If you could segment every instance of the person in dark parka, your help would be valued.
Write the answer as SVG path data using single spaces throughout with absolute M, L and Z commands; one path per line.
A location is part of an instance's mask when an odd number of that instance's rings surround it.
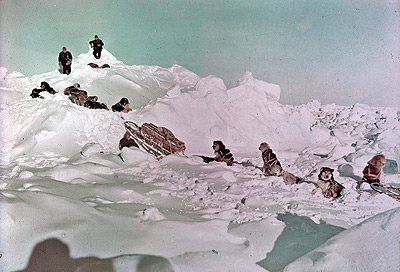
M 61 52 L 59 54 L 58 60 L 60 68 L 63 72 L 63 74 L 67 74 L 67 75 L 71 73 L 72 55 L 69 51 L 67 51 L 66 47 L 63 47 Z
M 97 35 L 94 36 L 95 39 L 89 42 L 90 45 L 93 50 L 93 54 L 96 59 L 100 59 L 101 55 L 101 52 L 103 48 L 104 43 L 99 39 Z

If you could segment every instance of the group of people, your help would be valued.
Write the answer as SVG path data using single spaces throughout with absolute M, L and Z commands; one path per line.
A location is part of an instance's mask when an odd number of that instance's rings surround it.
M 72 56 L 71 52 L 67 51 L 67 48 L 64 46 L 59 54 L 58 59 L 59 66 L 62 71 L 63 74 L 67 74 L 67 75 L 71 73 L 71 66 L 73 57 Z M 101 39 L 99 39 L 98 35 L 95 35 L 93 40 L 89 42 L 90 45 L 93 50 L 93 54 L 96 59 L 100 59 L 101 55 L 101 52 L 103 48 L 104 44 Z

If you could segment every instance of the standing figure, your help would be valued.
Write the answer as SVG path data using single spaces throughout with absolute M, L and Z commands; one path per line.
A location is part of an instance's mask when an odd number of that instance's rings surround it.
M 233 164 L 234 159 L 232 154 L 231 154 L 230 150 L 226 148 L 224 144 L 219 140 L 215 140 L 217 141 L 214 141 L 212 146 L 214 151 L 215 156 L 214 160 L 220 162 L 225 162 L 228 166 L 232 166 Z
M 101 55 L 101 52 L 103 48 L 104 43 L 99 39 L 97 35 L 94 36 L 95 39 L 89 42 L 90 45 L 93 50 L 93 54 L 96 59 L 100 59 Z
M 66 47 L 63 47 L 61 52 L 59 54 L 58 60 L 60 69 L 62 69 L 64 75 L 65 74 L 69 75 L 71 71 L 72 55 L 67 49 Z
M 366 182 L 370 184 L 373 183 L 380 183 L 380 179 L 382 171 L 383 168 L 386 162 L 385 156 L 383 155 L 375 155 L 369 162 L 368 160 L 368 165 L 364 168 L 363 173 L 363 178 L 358 183 L 360 186 L 362 182 Z

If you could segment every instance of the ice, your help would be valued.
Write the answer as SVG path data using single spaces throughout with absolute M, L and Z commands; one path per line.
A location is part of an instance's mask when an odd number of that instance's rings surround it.
M 100 144 L 92 143 L 88 143 L 82 147 L 81 152 L 80 152 L 83 157 L 87 157 L 91 155 L 92 154 L 97 153 L 101 153 L 105 150 L 104 149 Z
M 83 268 L 91 262 L 118 271 L 140 271 L 138 266 L 149 267 L 156 266 L 159 271 L 266 271 L 316 268 L 329 271 L 333 263 L 342 261 L 342 271 L 351 270 L 349 249 L 341 255 L 334 250 L 337 242 L 345 249 L 363 246 L 365 254 L 353 262 L 367 272 L 366 261 L 378 269 L 382 258 L 374 259 L 370 253 L 377 247 L 370 239 L 379 235 L 387 241 L 399 232 L 393 222 L 397 221 L 399 202 L 386 195 L 374 194 L 367 183 L 356 189 L 366 163 L 376 154 L 384 154 L 388 160 L 382 176 L 382 182 L 398 186 L 400 177 L 398 169 L 400 133 L 398 108 L 381 108 L 360 104 L 348 107 L 333 104 L 323 105 L 318 101 L 296 106 L 279 103 L 280 87 L 257 79 L 248 71 L 239 80 L 237 87 L 228 88 L 223 80 L 214 75 L 201 77 L 178 65 L 167 68 L 155 66 L 127 66 L 104 49 L 101 60 L 94 60 L 90 50 L 74 58 L 73 73 L 67 76 L 56 71 L 30 76 L 1 69 L 0 107 L 1 127 L 1 148 L 0 197 L 1 211 L 0 267 L 2 271 L 17 271 L 31 266 L 36 254 L 44 247 L 64 249 L 62 259 L 68 264 Z M 125 131 L 123 122 L 129 120 L 141 125 L 146 122 L 169 128 L 186 146 L 185 155 L 168 155 L 159 160 L 139 148 L 117 148 Z M 105 110 L 92 110 L 73 104 L 63 93 L 64 88 L 76 82 L 80 83 L 82 88 L 110 106 L 124 96 L 130 100 L 133 111 L 129 113 L 117 113 Z M 264 141 L 269 143 L 284 169 L 303 179 L 299 185 L 285 185 L 280 177 L 265 176 L 261 170 L 263 163 L 258 146 Z M 321 167 L 332 167 L 336 180 L 345 186 L 342 197 L 334 200 L 325 198 L 320 194 L 311 195 Z M 204 163 L 199 155 L 214 157 L 211 143 L 221 139 L 231 151 L 237 163 L 230 167 L 218 162 Z M 42 82 L 46 81 L 59 92 L 55 95 L 44 94 L 42 99 L 32 99 L 28 94 Z M 399 254 L 398 250 L 389 242 L 386 268 L 395 271 Z M 88 66 L 89 62 L 111 65 L 109 69 L 94 69 Z M 362 229 L 366 242 L 356 239 Z
M 398 271 L 400 268 L 400 250 L 398 236 L 400 232 L 400 227 L 398 223 L 400 219 L 400 209 L 397 208 L 375 216 L 345 231 L 330 239 L 324 244 L 286 267 L 284 271 L 383 271 Z
M 166 217 L 158 211 L 158 209 L 154 207 L 152 207 L 139 212 L 138 211 L 137 215 L 141 220 L 146 221 L 150 220 L 153 221 L 159 221 L 165 219 Z
M 33 176 L 35 175 L 31 172 L 29 171 L 23 171 L 19 174 L 19 178 L 24 179 L 28 179 L 32 177 Z

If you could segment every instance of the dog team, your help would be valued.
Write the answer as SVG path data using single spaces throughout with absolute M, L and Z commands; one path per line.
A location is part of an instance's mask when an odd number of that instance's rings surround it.
M 262 142 L 259 147 L 264 164 L 263 165 L 263 172 L 270 176 L 277 176 L 282 177 L 285 184 L 290 185 L 299 183 L 301 179 L 287 171 L 283 170 L 281 164 L 269 145 L 265 142 Z M 342 195 L 341 193 L 345 187 L 336 181 L 333 176 L 334 169 L 327 167 L 322 167 L 318 176 L 317 188 L 313 190 L 311 194 L 313 195 L 318 192 L 321 192 L 324 197 L 329 198 L 336 198 Z M 375 183 L 380 183 L 380 179 L 383 167 L 385 166 L 386 160 L 384 155 L 376 155 L 369 161 L 367 166 L 363 169 L 363 178 L 358 182 L 358 186 L 365 182 L 370 184 Z M 230 151 L 220 140 L 213 142 L 213 147 L 215 158 L 202 157 L 206 163 L 213 161 L 224 162 L 229 166 L 233 165 L 234 161 L 233 156 Z
M 281 177 L 286 185 L 291 185 L 299 183 L 301 180 L 300 178 L 287 171 L 283 170 L 281 164 L 269 145 L 265 142 L 262 142 L 259 147 L 264 164 L 262 170 L 266 175 Z M 325 198 L 336 198 L 342 195 L 341 193 L 345 187 L 336 181 L 333 176 L 334 169 L 327 167 L 322 167 L 318 176 L 317 188 L 313 190 L 311 194 L 313 195 L 320 191 Z M 386 162 L 385 155 L 375 155 L 368 163 L 368 164 L 363 171 L 363 178 L 358 183 L 358 187 L 361 183 L 366 182 L 370 184 L 375 183 L 380 183 L 380 178 L 382 170 Z M 206 164 L 213 161 L 221 162 L 225 162 L 227 166 L 231 166 L 235 163 L 233 155 L 219 139 L 213 142 L 212 148 L 213 148 L 215 157 L 200 156 Z M 124 147 L 139 147 L 129 133 L 130 132 L 126 132 L 119 145 L 120 150 Z
M 108 106 L 104 103 L 98 102 L 98 96 L 88 96 L 88 93 L 84 90 L 80 90 L 80 83 L 74 83 L 73 85 L 68 87 L 64 89 L 64 95 L 67 95 L 72 102 L 80 106 L 86 107 L 90 109 L 103 109 L 108 110 Z M 30 95 L 33 98 L 39 98 L 41 92 L 46 91 L 54 95 L 57 92 L 46 82 L 41 82 L 40 87 L 33 89 Z M 122 99 L 111 107 L 112 111 L 117 112 L 123 112 L 127 113 L 131 111 L 129 100 L 126 98 L 120 98 Z
M 277 157 L 273 152 L 270 146 L 265 141 L 259 146 L 264 164 L 263 171 L 266 175 L 282 177 L 285 184 L 290 185 L 299 183 L 302 180 L 288 171 L 283 170 L 282 166 Z M 318 176 L 317 188 L 312 191 L 312 195 L 319 191 L 327 198 L 336 198 L 340 196 L 344 186 L 335 181 L 333 177 L 333 169 L 326 167 L 322 167 Z M 97 96 L 88 96 L 87 92 L 79 89 L 80 85 L 77 83 L 64 89 L 64 94 L 69 95 L 69 99 L 75 104 L 92 109 L 108 109 L 107 105 L 103 103 L 97 102 Z M 385 155 L 376 155 L 369 161 L 367 166 L 363 169 L 363 178 L 358 183 L 358 187 L 364 182 L 371 184 L 374 183 L 380 183 L 380 179 L 383 168 L 386 162 Z M 228 166 L 232 166 L 234 162 L 233 154 L 226 148 L 222 141 L 216 139 L 212 146 L 215 157 L 207 157 L 201 156 L 206 164 L 212 161 L 225 162 Z M 122 98 L 119 102 L 112 106 L 113 112 L 123 112 L 127 113 L 132 110 L 129 106 L 129 102 L 127 98 Z M 40 97 L 40 92 L 45 91 L 55 95 L 56 91 L 46 82 L 41 82 L 41 88 L 33 90 L 31 94 L 32 98 Z M 124 147 L 138 146 L 127 132 L 120 141 L 119 148 L 121 149 Z

